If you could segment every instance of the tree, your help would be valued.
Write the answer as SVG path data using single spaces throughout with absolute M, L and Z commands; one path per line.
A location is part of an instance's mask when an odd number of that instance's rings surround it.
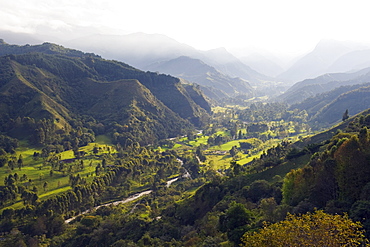
M 230 167 L 232 171 L 232 175 L 236 176 L 239 175 L 242 170 L 242 166 L 237 163 L 236 161 L 232 161 L 231 163 L 230 161 Z
M 243 139 L 243 135 L 242 130 L 239 130 L 238 135 L 238 139 Z
M 347 108 L 342 117 L 343 122 L 344 121 L 347 120 L 349 117 L 348 110 Z
M 364 235 L 364 232 L 360 223 L 354 222 L 346 215 L 331 215 L 325 213 L 321 210 L 301 215 L 294 215 L 288 214 L 287 218 L 283 221 L 270 225 L 265 224 L 264 228 L 258 231 L 245 233 L 242 239 L 244 246 L 260 246 L 273 247 L 286 246 L 339 246 L 362 246 L 368 242 Z
M 7 159 L 6 156 L 0 156 L 0 167 L 4 167 L 7 163 Z
M 96 156 L 97 155 L 99 151 L 99 148 L 96 144 L 93 148 L 93 152 Z
M 48 183 L 46 180 L 43 185 L 44 192 L 45 191 L 46 191 L 48 187 Z
M 262 198 L 266 198 L 272 196 L 272 190 L 270 184 L 265 180 L 257 180 L 253 182 L 252 183 L 249 188 L 247 193 L 247 197 L 251 199 L 253 202 L 257 202 Z
M 201 162 L 205 162 L 206 160 L 206 158 L 202 151 L 201 146 L 198 146 L 195 153 L 196 153 L 196 154 Z
M 23 166 L 23 158 L 21 153 L 19 156 L 18 162 L 17 160 L 17 164 L 20 171 Z
M 240 240 L 243 234 L 246 230 L 250 229 L 250 224 L 253 218 L 251 212 L 242 204 L 234 201 L 230 204 L 229 208 L 224 215 L 221 215 L 219 220 L 220 228 L 221 232 L 227 232 L 228 238 L 235 243 L 240 243 Z
M 231 156 L 234 157 L 237 155 L 238 151 L 237 147 L 235 146 L 234 146 L 229 150 L 231 151 L 229 151 Z

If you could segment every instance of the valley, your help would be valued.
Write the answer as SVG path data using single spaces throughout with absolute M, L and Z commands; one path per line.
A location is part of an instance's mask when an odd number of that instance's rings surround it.
M 368 244 L 369 230 L 369 169 L 370 117 L 368 68 L 350 73 L 333 73 L 297 82 L 291 87 L 277 78 L 261 75 L 222 48 L 202 53 L 185 46 L 186 53 L 167 52 L 142 56 L 131 55 L 127 59 L 149 70 L 145 72 L 120 60 L 108 60 L 98 55 L 68 48 L 53 43 L 19 46 L 1 41 L 0 46 L 0 180 L 0 245 L 7 246 L 229 246 L 250 245 L 249 241 L 265 241 L 264 232 L 286 221 L 304 221 L 305 217 L 331 217 L 344 215 L 342 221 L 348 224 L 359 221 L 358 226 L 353 232 L 359 244 Z M 313 59 L 311 54 L 280 77 L 295 76 L 301 64 Z M 340 225 L 334 231 L 349 231 L 346 226 Z M 329 67 L 332 57 L 324 62 Z M 335 53 L 338 59 L 344 54 Z

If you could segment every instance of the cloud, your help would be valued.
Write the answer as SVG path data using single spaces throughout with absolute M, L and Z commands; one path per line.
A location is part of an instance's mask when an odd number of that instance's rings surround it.
M 227 47 L 256 46 L 285 52 L 306 50 L 311 48 L 322 38 L 353 39 L 370 40 L 369 36 L 366 32 L 370 17 L 367 13 L 367 1 L 355 0 L 351 2 L 346 1 L 320 0 L 301 1 L 291 0 L 252 0 L 231 0 L 227 1 L 209 0 L 192 0 L 184 1 L 162 0 L 138 0 L 132 1 L 112 0 L 108 1 L 96 0 L 20 0 L 14 1 L 0 0 L 0 29 L 39 34 L 57 34 L 66 38 L 70 35 L 74 37 L 85 33 L 97 31 L 106 33 L 119 34 L 131 32 L 161 33 L 200 49 L 209 49 L 222 46 Z

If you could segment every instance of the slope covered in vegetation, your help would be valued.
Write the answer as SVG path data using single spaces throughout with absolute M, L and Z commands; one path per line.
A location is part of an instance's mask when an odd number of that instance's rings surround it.
M 1 61 L 0 74 L 1 97 L 0 102 L 1 125 L 2 131 L 12 135 L 17 132 L 17 137 L 22 137 L 24 132 L 30 135 L 38 135 L 37 130 L 45 133 L 40 135 L 56 135 L 69 132 L 82 118 L 87 119 L 82 125 L 86 128 L 99 134 L 115 134 L 115 140 L 124 145 L 127 140 L 134 140 L 144 144 L 152 143 L 157 140 L 178 135 L 194 125 L 199 127 L 207 123 L 209 117 L 207 112 L 210 108 L 200 92 L 188 86 L 188 90 L 181 85 L 179 79 L 172 77 L 138 70 L 123 63 L 105 60 L 93 54 L 86 54 L 47 43 L 37 46 L 12 46 L 2 43 L 0 48 L 1 53 L 17 53 L 0 57 Z M 45 118 L 55 124 L 55 131 L 48 131 L 33 124 Z M 201 103 L 200 107 L 194 100 Z M 16 120 L 21 124 L 14 124 Z M 85 122 L 90 122 L 88 127 Z

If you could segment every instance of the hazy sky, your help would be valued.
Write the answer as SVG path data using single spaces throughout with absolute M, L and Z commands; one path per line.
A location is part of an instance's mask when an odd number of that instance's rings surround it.
M 341 0 L 241 0 L 188 0 L 184 1 L 168 0 L 112 0 L 108 1 L 94 0 L 0 0 L 0 30 L 10 30 L 19 32 L 38 33 L 57 35 L 67 38 L 71 35 L 79 36 L 95 27 L 106 33 L 123 34 L 134 32 L 157 33 L 164 34 L 180 42 L 188 44 L 198 49 L 204 50 L 221 47 L 253 47 L 266 49 L 278 53 L 300 53 L 309 51 L 322 39 L 352 40 L 370 43 L 369 23 L 370 25 L 369 1 Z M 75 27 L 81 27 L 76 31 Z

